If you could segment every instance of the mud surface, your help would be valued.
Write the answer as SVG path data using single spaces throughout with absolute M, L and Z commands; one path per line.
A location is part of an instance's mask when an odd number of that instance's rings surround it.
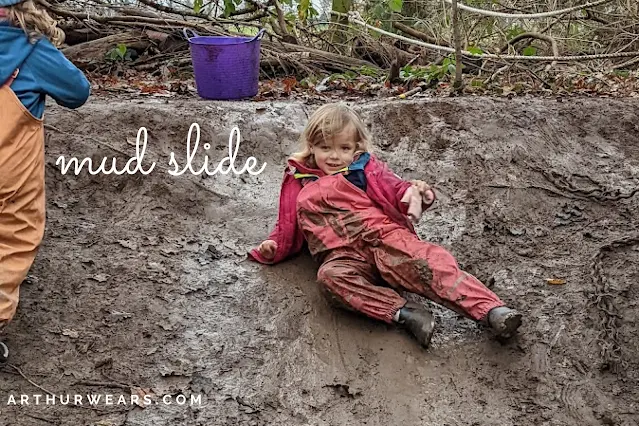
M 292 103 L 118 102 L 95 100 L 75 113 L 55 107 L 48 109 L 47 173 L 48 221 L 44 244 L 22 290 L 18 316 L 7 331 L 15 369 L 6 366 L 0 374 L 0 425 L 387 425 L 635 425 L 639 423 L 638 291 L 639 273 L 639 194 L 631 195 L 639 186 L 639 102 L 626 100 L 494 100 L 477 98 L 359 105 L 374 133 L 379 153 L 399 175 L 434 182 L 439 198 L 417 228 L 421 237 L 449 248 L 464 268 L 489 284 L 506 302 L 526 313 L 520 338 L 501 344 L 485 329 L 446 310 L 437 309 L 439 330 L 429 351 L 422 350 L 405 331 L 334 309 L 322 296 L 315 281 L 316 267 L 307 254 L 273 268 L 245 261 L 245 251 L 263 239 L 275 221 L 282 167 L 313 107 Z M 170 176 L 165 170 L 172 151 L 183 166 L 188 127 L 196 121 L 201 127 L 201 144 L 208 142 L 211 170 L 227 154 L 230 129 L 238 125 L 242 138 L 237 166 L 249 155 L 268 165 L 261 175 Z M 120 157 L 120 166 L 135 152 L 136 131 L 143 125 L 150 131 L 146 160 L 158 162 L 150 175 L 62 175 L 55 163 L 58 156 Z M 46 393 L 35 384 L 56 395 L 113 394 L 114 405 L 83 406 L 34 404 L 33 395 Z M 134 392 L 160 402 L 144 408 L 114 403 Z M 201 395 L 201 404 L 177 405 L 176 395 Z M 9 396 L 31 395 L 30 405 L 6 405 Z M 548 285 L 546 278 L 566 279 L 565 285 Z M 161 403 L 164 395 L 171 395 L 171 405 Z

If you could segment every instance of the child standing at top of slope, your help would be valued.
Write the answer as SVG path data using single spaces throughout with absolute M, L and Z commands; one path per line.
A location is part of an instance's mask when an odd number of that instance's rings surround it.
M 423 305 L 405 300 L 399 292 L 406 291 L 418 294 L 474 320 L 483 322 L 505 337 L 510 337 L 521 325 L 522 315 L 506 306 L 496 295 L 473 276 L 461 270 L 453 256 L 442 247 L 423 241 L 416 235 L 410 218 L 417 219 L 435 200 L 435 192 L 423 181 L 403 181 L 371 153 L 370 136 L 358 114 L 346 105 L 340 103 L 322 106 L 311 117 L 301 137 L 302 151 L 294 154 L 289 160 L 281 190 L 278 221 L 271 235 L 249 254 L 253 259 L 264 264 L 275 264 L 300 251 L 305 240 L 314 259 L 321 264 L 317 277 L 321 286 L 345 307 L 384 322 L 403 324 L 424 347 L 428 347 L 435 328 L 433 314 Z
M 8 348 L 2 341 L 2 329 L 14 318 L 19 298 L 19 288 L 34 260 L 44 234 L 45 222 L 45 188 L 44 135 L 43 118 L 46 95 L 51 96 L 58 104 L 71 108 L 77 108 L 85 103 L 90 93 L 90 86 L 85 76 L 54 46 L 62 44 L 64 34 L 45 10 L 39 7 L 31 0 L 0 0 L 0 363 L 8 358 Z

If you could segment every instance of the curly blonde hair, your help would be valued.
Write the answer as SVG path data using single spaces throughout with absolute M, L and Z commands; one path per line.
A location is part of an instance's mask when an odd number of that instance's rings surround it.
M 41 36 L 46 36 L 56 47 L 60 47 L 63 43 L 65 39 L 65 35 L 63 31 L 57 27 L 57 23 L 48 13 L 45 9 L 38 7 L 33 0 L 28 0 L 5 8 L 6 12 L 6 17 L 11 25 L 22 28 L 29 38 L 32 44 Z
M 343 102 L 338 102 L 324 105 L 317 109 L 311 116 L 308 123 L 300 137 L 300 151 L 292 154 L 289 158 L 312 167 L 316 166 L 311 148 L 324 141 L 329 140 L 334 136 L 350 126 L 354 128 L 357 134 L 357 142 L 356 153 L 368 152 L 372 153 L 372 137 L 366 126 L 357 112 Z

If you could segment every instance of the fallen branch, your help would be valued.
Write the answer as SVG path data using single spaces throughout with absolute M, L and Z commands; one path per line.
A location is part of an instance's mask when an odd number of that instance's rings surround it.
M 591 60 L 639 56 L 639 51 L 604 54 L 579 55 L 567 56 L 536 56 L 514 55 L 486 54 L 479 54 L 466 51 L 462 51 L 463 55 L 479 58 L 498 60 L 502 61 L 511 60 L 542 61 L 584 61 Z M 416 45 L 436 50 L 454 53 L 455 49 L 439 45 L 432 44 L 408 38 L 397 34 L 391 33 L 380 28 L 367 24 L 357 12 L 351 12 L 347 15 L 350 21 L 367 28 L 378 33 L 391 37 Z M 337 12 L 331 13 L 344 16 L 344 14 Z
M 376 65 L 364 60 L 353 58 L 300 45 L 281 42 L 278 43 L 262 40 L 262 45 L 269 49 L 286 53 L 299 52 L 308 52 L 310 61 L 316 61 L 332 63 L 347 68 L 355 68 L 365 66 L 376 68 L 380 68 L 376 66 Z
M 639 63 L 639 55 L 638 57 L 622 63 L 614 66 L 611 69 L 612 71 L 625 68 L 632 65 Z
M 397 21 L 392 22 L 393 27 L 411 36 L 426 42 L 431 43 L 438 43 L 438 40 L 420 31 L 410 27 Z M 447 45 L 447 43 L 443 42 L 442 45 Z
M 198 18 L 206 20 L 212 20 L 210 17 L 202 14 L 193 12 L 194 11 L 188 10 L 178 11 L 171 7 L 159 4 L 151 0 L 137 0 L 142 3 L 152 8 L 166 13 L 178 15 L 183 16 L 189 16 Z
M 575 6 L 559 10 L 529 14 L 514 14 L 498 12 L 482 9 L 474 8 L 460 3 L 457 7 L 460 9 L 475 13 L 484 16 L 499 17 L 511 19 L 538 19 L 562 15 L 567 13 L 592 7 L 611 2 L 615 0 L 598 0 L 593 2 Z M 452 5 L 455 0 L 443 0 Z
M 152 42 L 144 33 L 135 32 L 127 32 L 108 36 L 62 49 L 62 53 L 70 60 L 75 63 L 88 63 L 97 60 L 101 60 L 110 49 L 120 44 L 123 44 L 130 48 L 138 50 L 144 50 L 150 46 Z
M 198 23 L 190 22 L 192 21 L 158 18 L 151 18 L 140 16 L 105 16 L 93 15 L 80 12 L 73 12 L 53 6 L 45 0 L 35 0 L 55 15 L 63 17 L 74 18 L 81 21 L 90 20 L 103 24 L 107 24 L 115 22 L 122 23 L 142 24 L 146 23 L 148 24 L 171 25 L 178 28 L 187 27 L 197 29 L 204 33 L 212 32 L 215 33 L 215 30 L 205 27 Z M 212 20 L 211 23 L 221 27 L 221 22 Z M 223 35 L 223 32 L 217 30 L 217 34 Z
M 559 52 L 557 44 L 554 38 L 548 35 L 534 32 L 527 32 L 518 35 L 507 42 L 500 50 L 501 53 L 507 50 L 509 46 L 513 45 L 519 41 L 526 39 L 538 39 L 546 42 L 550 44 L 552 49 L 553 55 L 558 58 Z M 554 61 L 548 65 L 545 70 L 547 71 L 557 63 Z

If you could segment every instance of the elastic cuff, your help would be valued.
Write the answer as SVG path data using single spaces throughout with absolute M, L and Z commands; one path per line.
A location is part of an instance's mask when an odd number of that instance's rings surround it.
M 400 309 L 406 305 L 407 302 L 408 301 L 402 298 L 397 301 L 397 302 L 389 311 L 387 316 L 384 318 L 386 322 L 391 323 L 396 323 L 395 317 L 397 317 L 398 319 Z
M 484 307 L 479 311 L 480 315 L 478 319 L 477 320 L 486 324 L 488 324 L 488 315 L 491 310 L 498 307 L 507 306 L 501 301 L 497 301 L 489 304 Z
M 252 249 L 248 254 L 248 258 L 263 264 L 271 265 L 274 264 L 273 260 L 269 260 L 262 256 L 257 249 Z

